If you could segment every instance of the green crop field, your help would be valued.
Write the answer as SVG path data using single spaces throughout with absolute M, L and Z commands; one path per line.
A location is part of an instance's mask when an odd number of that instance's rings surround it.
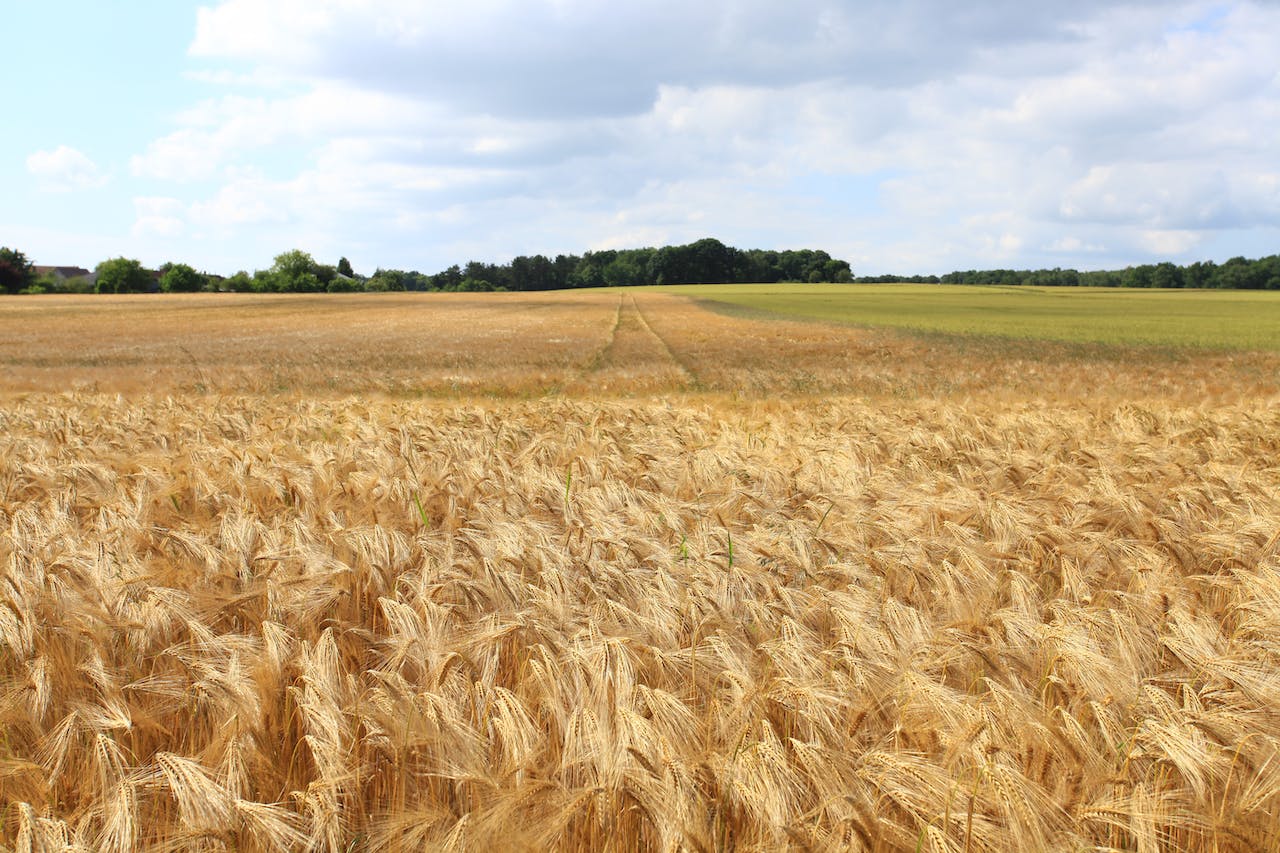
M 1280 293 L 1260 291 L 1146 290 L 874 284 L 842 285 L 770 284 L 673 286 L 659 289 L 707 301 L 788 316 L 819 319 L 866 326 L 883 326 L 942 333 L 1111 344 L 1250 350 L 1280 350 Z

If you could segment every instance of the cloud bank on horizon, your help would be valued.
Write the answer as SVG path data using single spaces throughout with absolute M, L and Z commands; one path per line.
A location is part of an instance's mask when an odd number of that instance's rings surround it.
M 22 152 L 29 193 L 108 195 L 126 211 L 117 233 L 71 234 L 53 222 L 24 222 L 41 255 L 55 250 L 42 242 L 84 242 L 42 262 L 95 262 L 79 254 L 108 245 L 149 262 L 188 260 L 220 272 L 268 266 L 274 253 L 298 246 L 331 263 L 344 254 L 360 268 L 376 265 L 433 270 L 458 261 L 685 242 L 709 235 L 746 248 L 820 247 L 851 261 L 856 273 L 926 273 L 978 267 L 1113 267 L 1135 262 L 1275 254 L 1280 223 L 1280 4 L 1269 2 L 984 3 L 715 0 L 618 5 L 588 0 L 476 0 L 467 4 L 397 0 L 227 0 L 191 11 L 184 63 L 175 110 L 160 110 L 159 130 L 111 153 L 96 151 L 89 135 Z M 0 212 L 0 226 L 16 226 L 21 210 Z

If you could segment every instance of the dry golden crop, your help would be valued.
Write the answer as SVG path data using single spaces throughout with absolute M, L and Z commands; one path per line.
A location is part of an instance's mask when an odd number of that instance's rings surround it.
M 219 393 L 320 396 L 370 394 L 412 398 L 535 398 L 547 396 L 608 397 L 696 392 L 745 397 L 848 394 L 899 399 L 997 397 L 1078 403 L 1083 400 L 1151 400 L 1206 404 L 1271 398 L 1280 393 L 1280 353 L 1202 353 L 1086 345 L 931 337 L 709 310 L 680 296 L 657 292 L 567 291 L 540 294 L 176 295 L 11 297 L 0 301 L 0 392 L 91 392 L 157 395 Z
M 151 351 L 140 327 L 86 302 L 79 346 L 12 379 L 0 407 L 0 842 L 8 850 L 774 850 L 1269 850 L 1280 840 L 1280 416 L 1269 356 L 1165 360 L 1154 354 L 1019 349 L 713 314 L 664 295 L 537 296 L 498 316 L 459 298 L 452 322 L 431 318 L 434 302 L 334 302 L 337 320 L 292 313 L 297 334 L 272 349 L 267 320 L 235 342 L 201 298 L 171 304 L 194 313 L 182 335 L 163 327 Z M 459 339 L 474 345 L 475 391 L 450 390 L 425 362 L 422 385 L 401 358 L 414 350 L 447 355 Z M 190 373 L 168 364 L 166 347 L 188 350 Z M 10 364 L 35 357 L 7 339 Z M 45 334 L 36 315 L 21 322 L 33 340 Z

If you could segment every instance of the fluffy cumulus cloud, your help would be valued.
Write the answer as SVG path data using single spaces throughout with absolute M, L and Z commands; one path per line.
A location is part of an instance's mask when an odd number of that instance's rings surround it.
M 1116 2 L 955 4 L 938 0 L 799 0 L 786 4 L 755 0 L 616 4 L 587 0 L 477 0 L 464 4 L 410 0 L 228 0 L 200 10 L 190 53 L 207 94 L 131 162 L 132 175 L 180 189 L 137 203 L 139 230 L 231 236 L 248 232 L 371 263 L 422 267 L 481 257 L 689 240 L 711 234 L 747 246 L 819 245 L 850 258 L 858 271 L 932 271 L 997 264 L 1105 266 L 1168 256 L 1185 258 L 1253 234 L 1263 255 L 1280 226 L 1280 7 L 1271 2 Z
M 53 149 L 37 151 L 27 157 L 27 171 L 36 178 L 43 189 L 60 192 L 101 187 L 108 181 L 93 161 L 81 151 L 66 145 L 60 145 Z
M 181 235 L 185 229 L 184 216 L 185 204 L 179 199 L 163 197 L 140 197 L 134 199 L 136 218 L 132 231 L 135 236 L 173 237 Z

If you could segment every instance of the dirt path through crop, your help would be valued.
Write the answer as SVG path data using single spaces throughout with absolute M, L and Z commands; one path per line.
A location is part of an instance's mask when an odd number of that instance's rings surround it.
M 695 379 L 673 354 L 665 341 L 653 331 L 633 294 L 620 294 L 620 301 L 611 337 L 578 377 L 566 385 L 564 392 L 570 394 L 607 392 L 644 394 L 672 390 L 688 390 L 696 385 Z

